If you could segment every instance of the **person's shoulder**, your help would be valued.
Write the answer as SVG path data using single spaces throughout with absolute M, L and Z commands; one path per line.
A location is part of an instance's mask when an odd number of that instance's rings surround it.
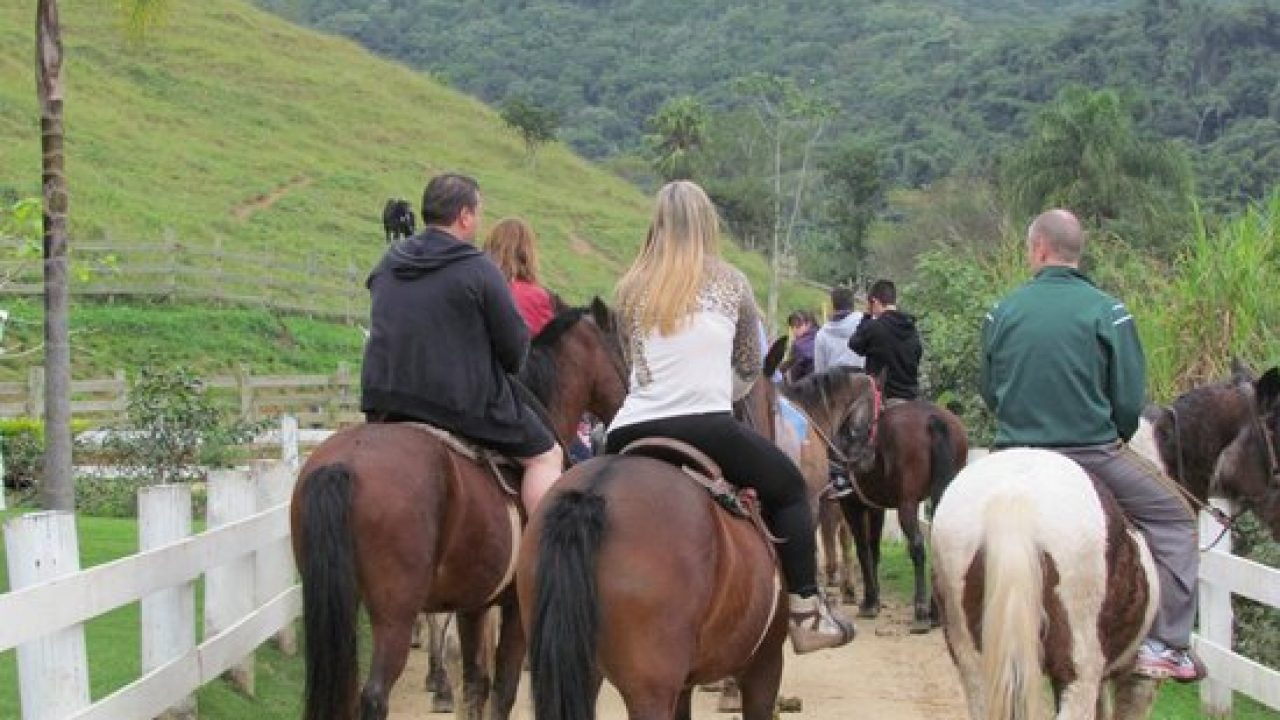
M 722 259 L 718 258 L 708 263 L 706 271 L 706 286 L 716 293 L 730 293 L 736 296 L 748 295 L 752 292 L 750 283 L 746 276 L 741 270 Z

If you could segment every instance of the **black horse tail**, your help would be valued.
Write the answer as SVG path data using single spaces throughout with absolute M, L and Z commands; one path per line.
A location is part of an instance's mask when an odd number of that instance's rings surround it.
M 357 699 L 358 667 L 356 619 L 358 606 L 354 552 L 350 523 L 353 475 L 344 464 L 330 464 L 318 468 L 303 479 L 301 556 L 298 563 L 302 580 L 305 639 L 305 720 L 328 720 L 339 717 L 354 717 Z
M 594 720 L 596 653 L 600 620 L 596 578 L 597 555 L 607 524 L 606 499 L 589 486 L 586 490 L 569 490 L 555 497 L 547 511 L 541 537 L 535 579 L 534 611 L 530 636 L 530 664 L 534 717 L 544 720 Z
M 929 518 L 933 515 L 943 494 L 956 473 L 954 451 L 949 427 L 943 418 L 935 414 L 931 414 L 928 420 L 928 429 L 931 437 L 930 452 L 930 497 Z

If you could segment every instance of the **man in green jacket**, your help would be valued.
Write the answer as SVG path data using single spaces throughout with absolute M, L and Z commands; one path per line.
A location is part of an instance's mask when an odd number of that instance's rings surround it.
M 1160 471 L 1125 445 L 1136 431 L 1145 395 L 1145 360 L 1134 321 L 1124 304 L 1095 287 L 1077 267 L 1086 241 L 1080 222 L 1068 211 L 1059 209 L 1044 213 L 1029 226 L 1027 243 L 1028 259 L 1036 277 L 1000 301 L 986 316 L 982 333 L 981 391 L 997 420 L 996 448 L 1024 446 L 1051 448 L 1075 460 L 1110 489 L 1128 517 L 1144 535 L 1155 560 L 1160 582 L 1160 601 L 1151 631 L 1139 650 L 1136 672 L 1151 677 L 1190 681 L 1203 678 L 1203 667 L 1188 652 L 1195 611 L 1195 591 L 1199 560 L 1193 513 L 1159 475 Z

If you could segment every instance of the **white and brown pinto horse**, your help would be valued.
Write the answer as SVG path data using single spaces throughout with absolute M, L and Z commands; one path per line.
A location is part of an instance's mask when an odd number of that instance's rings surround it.
M 948 645 L 959 670 L 973 720 L 1032 720 L 1046 715 L 1041 678 L 1047 675 L 1054 692 L 1058 720 L 1147 717 L 1156 682 L 1131 674 L 1137 647 L 1149 628 L 1158 602 L 1158 582 L 1149 550 L 1141 536 L 1128 528 L 1115 499 L 1073 462 L 1051 451 L 1025 448 L 997 452 L 970 465 L 955 478 L 937 508 L 932 533 L 935 587 L 942 610 Z M 1134 445 L 1202 498 L 1212 489 L 1240 499 L 1280 536 L 1277 512 L 1280 500 L 1280 370 L 1273 368 L 1255 382 L 1240 373 L 1231 382 L 1195 389 L 1172 404 L 1176 427 L 1167 410 L 1135 439 Z M 1110 680 L 1112 705 L 1102 685 Z

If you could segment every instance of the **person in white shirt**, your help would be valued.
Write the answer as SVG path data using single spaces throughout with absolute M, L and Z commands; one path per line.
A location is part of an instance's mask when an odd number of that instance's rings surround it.
M 814 344 L 815 371 L 821 373 L 840 366 L 854 367 L 861 370 L 865 368 L 865 358 L 852 351 L 848 346 L 849 341 L 863 318 L 863 313 L 854 310 L 855 300 L 853 291 L 848 288 L 838 287 L 831 290 L 830 297 L 833 313 L 832 318 L 818 330 Z M 854 491 L 846 469 L 833 459 L 829 471 L 830 483 L 827 496 L 837 499 L 849 496 Z
M 813 519 L 806 501 L 804 480 L 796 466 L 777 447 L 732 417 L 731 402 L 746 395 L 761 373 L 758 311 L 746 277 L 719 257 L 719 217 L 705 192 L 693 182 L 675 181 L 661 188 L 644 247 L 616 290 L 631 370 L 629 394 L 607 432 L 607 452 L 614 453 L 637 439 L 659 436 L 677 439 L 693 445 L 716 461 L 731 481 L 756 488 L 771 531 L 784 540 L 778 547 L 779 562 L 789 590 L 790 630 L 793 649 L 799 653 L 848 644 L 854 637 L 853 625 L 830 609 L 818 591 Z

